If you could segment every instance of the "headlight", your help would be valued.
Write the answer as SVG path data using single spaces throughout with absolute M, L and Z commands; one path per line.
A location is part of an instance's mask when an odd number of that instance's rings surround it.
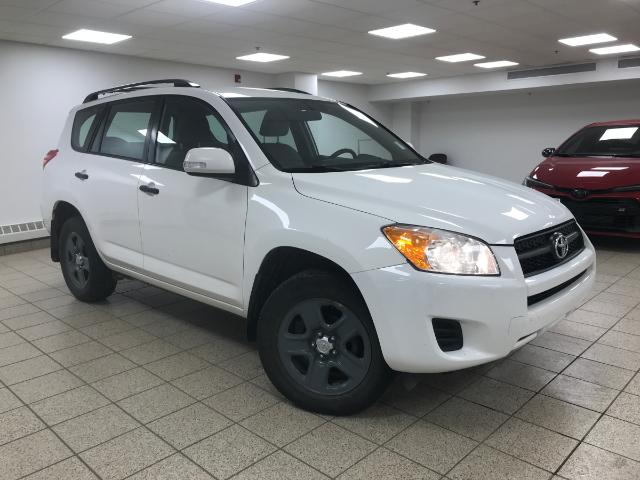
M 496 260 L 489 246 L 479 240 L 467 236 L 446 231 L 422 227 L 399 225 L 393 225 L 383 228 L 384 234 L 405 258 L 415 267 L 421 270 L 439 273 L 465 275 L 500 275 L 500 271 Z
M 530 177 L 525 177 L 525 178 L 522 183 L 523 185 L 531 188 L 535 188 L 554 189 L 553 185 L 548 184 L 532 178 Z

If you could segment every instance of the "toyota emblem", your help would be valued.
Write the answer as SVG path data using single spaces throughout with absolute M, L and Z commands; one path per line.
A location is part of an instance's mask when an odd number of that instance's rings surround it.
M 567 236 L 560 232 L 557 232 L 552 235 L 551 240 L 552 248 L 552 252 L 558 260 L 562 260 L 567 257 L 569 250 L 569 242 Z

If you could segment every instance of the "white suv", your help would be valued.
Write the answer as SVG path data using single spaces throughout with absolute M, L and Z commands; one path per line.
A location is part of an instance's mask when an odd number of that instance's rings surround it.
M 69 289 L 80 301 L 99 302 L 114 292 L 117 272 L 246 317 L 249 338 L 257 338 L 261 359 L 269 378 L 284 395 L 303 408 L 334 415 L 355 412 L 374 402 L 386 387 L 392 370 L 407 372 L 442 372 L 466 368 L 499 359 L 528 342 L 584 302 L 596 277 L 594 248 L 566 208 L 558 202 L 523 186 L 428 161 L 377 121 L 348 104 L 291 91 L 240 88 L 217 94 L 180 79 L 129 85 L 95 93 L 71 111 L 58 148 L 46 156 L 42 212 L 51 235 L 52 259 L 60 262 Z

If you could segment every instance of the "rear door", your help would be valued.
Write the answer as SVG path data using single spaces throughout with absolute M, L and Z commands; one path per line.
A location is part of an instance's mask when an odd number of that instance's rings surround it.
M 236 140 L 226 123 L 212 105 L 200 99 L 178 95 L 168 95 L 164 99 L 152 164 L 146 165 L 138 193 L 145 272 L 158 279 L 201 294 L 233 307 L 242 307 L 243 251 L 248 187 L 229 181 L 206 177 L 191 176 L 183 171 L 183 160 L 191 148 L 214 147 L 227 149 L 235 159 L 237 171 L 239 161 L 246 161 Z
M 141 269 L 143 262 L 138 212 L 138 184 L 144 173 L 145 161 L 149 147 L 150 128 L 158 103 L 157 97 L 145 96 L 108 103 L 102 106 L 99 112 L 101 119 L 99 126 L 93 133 L 90 143 L 80 162 L 77 162 L 75 175 L 78 188 L 80 209 L 98 249 L 107 261 L 128 268 Z

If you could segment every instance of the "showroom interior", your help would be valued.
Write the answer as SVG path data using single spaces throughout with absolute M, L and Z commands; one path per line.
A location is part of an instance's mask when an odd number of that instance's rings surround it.
M 640 0 L 0 0 L 0 389 L 0 480 L 242 479 L 640 480 Z M 57 208 L 56 192 L 90 186 L 95 171 L 78 163 L 104 159 L 93 148 L 104 148 L 110 113 L 124 97 L 160 98 L 141 132 L 147 163 L 154 164 L 151 144 L 176 144 L 179 128 L 164 124 L 172 90 L 210 102 L 232 148 L 207 148 L 225 154 L 238 175 L 238 156 L 245 158 L 253 175 L 246 185 L 226 174 L 190 174 L 189 159 L 199 144 L 186 148 L 173 175 L 241 190 L 245 209 L 232 225 L 220 226 L 221 208 L 210 219 L 195 201 L 154 212 L 159 241 L 178 238 L 166 255 L 182 259 L 177 250 L 200 250 L 198 261 L 238 254 L 244 304 L 229 309 L 207 298 L 207 285 L 215 285 L 216 271 L 200 278 L 200 294 L 168 279 L 171 274 L 133 273 L 111 261 L 89 217 L 83 230 L 95 256 L 77 250 L 67 263 L 64 219 L 83 220 Z M 277 286 L 302 294 L 313 284 L 303 276 L 326 268 L 335 273 L 326 290 L 355 289 L 354 314 L 366 317 L 362 359 L 380 358 L 386 382 L 358 408 L 310 407 L 281 385 L 266 362 L 263 318 L 277 317 Z M 339 161 L 306 172 L 277 165 L 288 145 L 266 148 L 292 132 L 308 137 L 335 110 L 349 116 L 367 137 L 322 159 Z M 470 312 L 470 320 L 424 320 L 434 341 L 420 339 L 420 331 L 402 333 L 416 340 L 401 352 L 405 359 L 434 347 L 443 363 L 420 366 L 391 359 L 387 346 L 406 322 L 384 293 L 418 277 L 433 279 L 432 287 L 396 297 L 397 302 L 436 305 L 433 310 Z M 486 271 L 439 271 L 429 246 L 417 261 L 401 242 L 414 233 L 432 242 L 464 238 L 461 250 L 488 251 Z M 258 258 L 264 244 L 304 230 L 318 238 L 308 246 L 309 271 L 280 254 L 264 274 Z M 111 283 L 106 295 L 80 298 L 64 268 L 80 272 L 87 258 L 107 271 Z M 104 231 L 116 231 L 145 209 L 141 199 L 125 219 L 116 212 L 120 190 L 100 191 L 82 193 L 100 206 Z M 484 327 L 473 315 L 498 318 L 511 307 L 503 338 L 514 339 L 495 353 L 473 343 Z M 280 117 L 268 125 L 269 110 L 255 131 L 240 109 L 262 100 L 279 112 L 300 108 L 284 131 Z M 416 162 L 396 165 L 367 151 L 378 134 Z M 334 336 L 318 331 L 311 344 L 314 361 L 327 366 L 338 348 Z M 75 112 L 96 107 L 85 146 L 77 147 Z M 516 236 L 531 237 L 540 230 L 547 243 L 521 255 Z M 318 260 L 339 239 L 363 251 Z M 525 270 L 525 260 L 542 248 L 554 263 Z M 396 277 L 386 285 L 372 279 L 378 299 L 364 290 L 378 269 Z M 581 268 L 544 290 L 539 285 L 568 267 Z M 268 273 L 282 281 L 261 295 L 255 293 Z M 458 347 L 444 344 L 437 326 L 461 337 Z M 510 237 L 512 225 L 527 225 L 544 213 L 546 221 Z M 234 252 L 219 251 L 217 241 L 235 233 Z M 172 214 L 195 218 L 199 223 L 186 232 Z M 281 232 L 257 233 L 270 214 Z M 131 191 L 146 202 L 159 192 L 141 189 Z M 392 216 L 403 207 L 422 222 Z M 343 167 L 365 157 L 378 166 Z M 377 311 L 390 312 L 383 329 Z M 374 236 L 363 235 L 364 215 Z M 70 161 L 68 177 L 55 176 Z M 152 243 L 142 230 L 142 248 Z M 313 367 L 297 365 L 296 375 Z M 576 230 L 553 230 L 560 223 Z M 479 290 L 483 306 L 473 305 Z

